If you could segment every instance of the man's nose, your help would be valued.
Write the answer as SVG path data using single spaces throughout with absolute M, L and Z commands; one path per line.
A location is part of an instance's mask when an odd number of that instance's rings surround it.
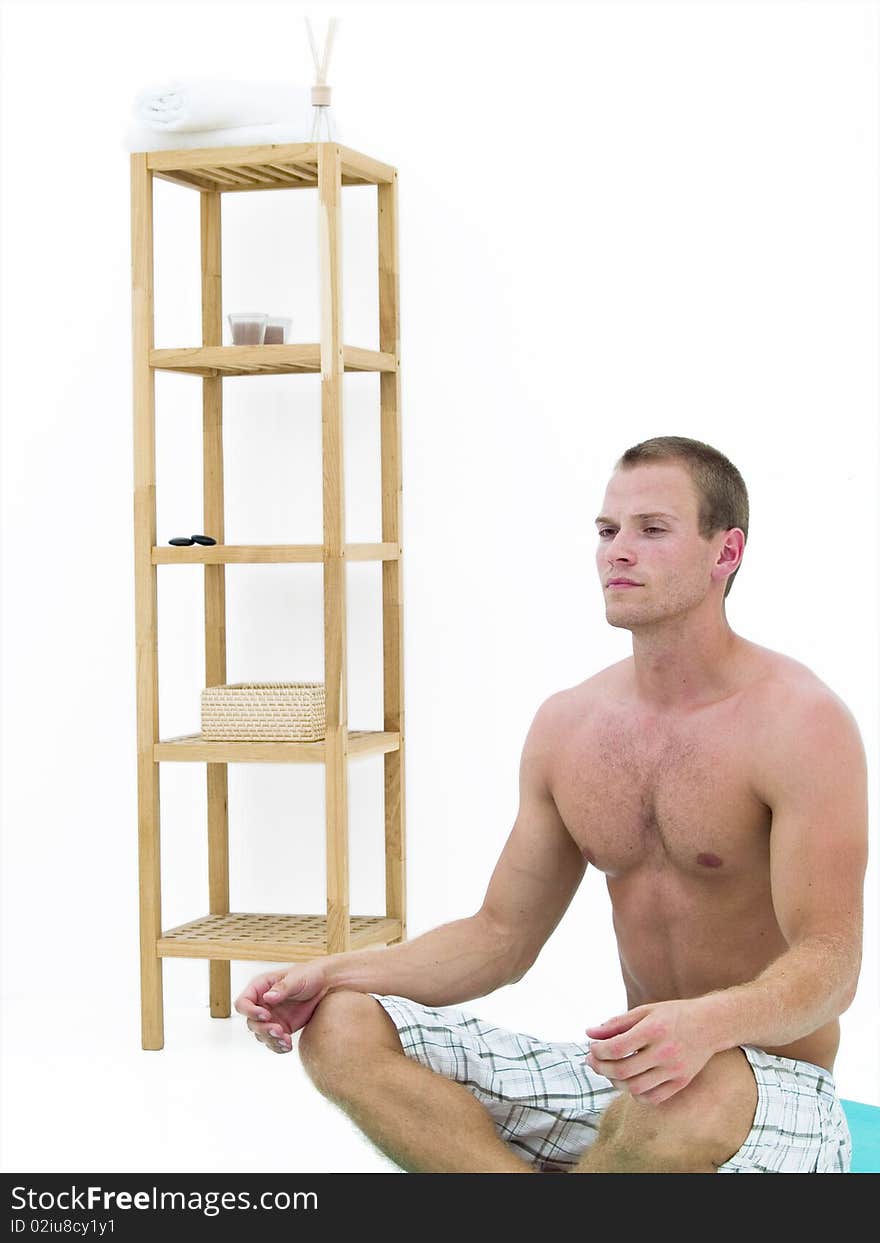
M 622 559 L 628 561 L 632 561 L 632 551 L 629 541 L 629 537 L 619 532 L 612 537 L 611 541 L 606 543 L 605 550 L 606 556 L 611 563 Z

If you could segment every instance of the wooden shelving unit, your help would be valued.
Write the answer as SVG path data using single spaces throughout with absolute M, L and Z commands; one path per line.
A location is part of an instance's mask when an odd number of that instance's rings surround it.
M 209 959 L 210 1015 L 230 1017 L 230 960 L 305 961 L 322 955 L 405 940 L 404 696 L 402 634 L 401 461 L 397 170 L 333 142 L 146 152 L 131 154 L 135 577 L 142 1047 L 159 1050 L 164 1044 L 162 961 L 166 956 Z M 205 686 L 226 684 L 225 566 L 229 564 L 323 563 L 326 736 L 321 742 L 216 742 L 194 736 L 160 739 L 158 713 L 157 566 L 174 564 L 203 565 L 205 598 Z M 321 373 L 324 543 L 320 545 L 225 545 L 224 540 L 222 382 L 227 376 L 300 373 Z M 319 343 L 258 346 L 222 346 L 221 197 L 226 192 L 308 188 L 318 194 L 321 279 L 321 339 Z M 228 763 L 321 763 L 325 766 L 327 887 L 325 915 L 229 912 L 227 769 Z M 177 371 L 202 377 L 204 501 L 204 530 L 218 538 L 216 546 L 157 547 L 155 444 L 155 371 Z M 153 300 L 153 180 L 156 176 L 200 193 L 201 214 L 202 346 L 155 350 Z M 161 916 L 159 763 L 205 762 L 207 775 L 208 913 L 163 932 Z M 380 374 L 382 506 L 381 543 L 349 544 L 344 541 L 343 450 L 343 376 L 346 371 L 372 371 Z M 349 731 L 347 719 L 345 561 L 380 561 L 382 568 L 384 720 L 382 731 Z M 340 194 L 346 185 L 377 186 L 380 349 L 371 351 L 342 343 Z M 349 909 L 347 770 L 349 758 L 384 755 L 386 915 L 351 916 Z

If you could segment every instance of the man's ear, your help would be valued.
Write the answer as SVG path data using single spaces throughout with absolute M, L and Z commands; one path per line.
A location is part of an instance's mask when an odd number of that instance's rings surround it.
M 720 550 L 716 565 L 727 565 L 732 563 L 731 573 L 740 566 L 744 554 L 745 536 L 741 528 L 731 528 L 725 534 L 724 541 Z

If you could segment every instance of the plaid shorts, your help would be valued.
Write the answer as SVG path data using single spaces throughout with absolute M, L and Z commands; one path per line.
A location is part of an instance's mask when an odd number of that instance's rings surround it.
M 399 996 L 370 994 L 381 1004 L 395 1024 L 404 1052 L 434 1071 L 464 1085 L 487 1109 L 501 1138 L 526 1161 L 546 1171 L 564 1171 L 575 1163 L 596 1137 L 603 1112 L 622 1090 L 583 1062 L 590 1042 L 550 1042 L 502 1028 L 454 1007 L 433 1008 Z M 844 1173 L 850 1170 L 852 1148 L 849 1130 L 831 1073 L 815 1064 L 770 1054 L 754 1046 L 742 1045 L 757 1082 L 757 1106 L 752 1127 L 741 1148 L 717 1169 L 719 1173 Z

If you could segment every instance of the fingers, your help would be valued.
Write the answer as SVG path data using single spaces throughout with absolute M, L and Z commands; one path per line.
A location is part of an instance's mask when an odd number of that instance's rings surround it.
M 274 1052 L 281 1053 L 290 1052 L 292 1047 L 292 1038 L 272 1015 L 271 1009 L 261 1004 L 260 1000 L 266 987 L 276 981 L 282 973 L 276 971 L 259 976 L 252 980 L 236 999 L 234 1005 L 235 1010 L 246 1018 L 248 1026 L 258 1041 Z
M 235 1010 L 246 1018 L 248 1028 L 260 1043 L 277 1053 L 291 1052 L 293 1041 L 289 1023 L 281 1023 L 274 1013 L 275 1007 L 282 1001 L 298 992 L 310 993 L 301 970 L 290 976 L 285 970 L 277 970 L 255 977 L 234 1001 Z
M 247 1026 L 254 1034 L 258 1041 L 276 1053 L 289 1053 L 292 1048 L 292 1036 L 286 1032 L 277 1022 L 259 1022 L 252 1019 L 247 1019 Z
M 304 986 L 305 982 L 301 976 L 284 977 L 273 982 L 270 986 L 262 995 L 262 999 L 268 1004 L 275 1005 L 280 1001 L 292 997 L 297 997 L 301 993 L 306 993 Z
M 607 1033 L 601 1038 L 590 1035 L 590 1051 L 594 1057 L 601 1059 L 619 1059 L 633 1056 L 650 1044 L 655 1034 L 651 1027 L 644 1021 L 640 1021 L 625 1030 L 613 1034 Z M 599 1029 L 586 1029 L 591 1033 Z
M 624 1015 L 614 1017 L 600 1024 L 585 1028 L 586 1035 L 590 1038 L 604 1039 L 627 1031 L 637 1023 L 641 1016 L 632 1011 Z
M 271 1017 L 264 1006 L 260 1005 L 265 991 L 283 977 L 284 972 L 274 971 L 256 977 L 250 981 L 246 987 L 235 1000 L 234 1007 L 237 1012 L 247 1017 L 257 1017 L 267 1019 Z
M 603 1075 L 609 1079 L 624 1080 L 630 1079 L 652 1068 L 657 1063 L 650 1053 L 637 1053 L 615 1058 L 602 1058 L 593 1047 L 585 1058 L 586 1063 L 597 1073 Z
M 641 1093 L 637 1099 L 652 1105 L 658 1105 L 669 1099 L 687 1085 L 678 1080 L 667 1080 L 657 1087 Z
M 247 993 L 243 993 L 235 1000 L 234 1005 L 235 1010 L 247 1018 L 264 1021 L 271 1019 L 271 1015 L 267 1009 L 257 1003 L 256 999 Z
M 302 1001 L 310 1000 L 318 994 L 324 986 L 323 968 L 320 963 L 313 963 L 306 966 L 302 966 L 292 969 L 286 973 L 281 973 L 270 983 L 269 988 L 260 994 L 260 1000 L 268 1005 L 275 1006 L 281 1001 L 291 999 Z
M 685 1086 L 680 1079 L 673 1078 L 662 1080 L 651 1087 L 635 1090 L 631 1084 L 624 1085 L 635 1100 L 648 1105 L 658 1105 L 672 1097 Z
M 655 1068 L 621 1084 L 636 1098 L 651 1103 L 656 1103 L 678 1090 L 668 1071 L 662 1068 Z

